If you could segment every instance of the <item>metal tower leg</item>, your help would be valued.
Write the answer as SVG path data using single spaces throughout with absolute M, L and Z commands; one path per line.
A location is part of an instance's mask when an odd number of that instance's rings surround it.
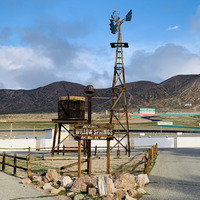
M 112 88 L 111 108 L 110 109 L 110 124 L 118 125 L 119 129 L 118 131 L 115 131 L 115 134 L 120 134 L 123 136 L 119 140 L 116 136 L 115 139 L 117 142 L 112 148 L 111 150 L 118 145 L 120 145 L 126 149 L 128 153 L 128 156 L 130 156 L 130 148 L 129 129 L 128 116 L 127 105 L 126 94 L 125 75 L 124 71 L 123 52 L 123 48 L 127 48 L 128 47 L 128 43 L 122 43 L 121 34 L 121 24 L 119 25 L 118 38 L 117 43 L 111 43 L 111 47 L 116 49 L 116 53 L 114 70 L 114 74 Z M 127 137 L 127 147 L 120 142 Z M 124 121 L 125 118 L 125 124 L 121 122 Z M 119 131 L 123 129 L 123 133 Z

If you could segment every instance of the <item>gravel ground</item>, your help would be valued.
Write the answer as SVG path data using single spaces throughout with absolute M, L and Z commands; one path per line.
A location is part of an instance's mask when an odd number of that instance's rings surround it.
M 151 195 L 146 195 L 141 199 L 146 200 L 186 200 L 184 199 L 191 200 L 200 200 L 200 177 L 199 173 L 200 161 L 200 149 L 168 149 L 166 150 L 159 151 L 159 155 L 157 159 L 154 167 L 150 174 L 150 184 L 144 189 Z
M 58 198 L 54 197 L 43 197 L 41 196 L 45 196 L 45 194 L 33 187 L 35 186 L 31 185 L 26 185 L 21 183 L 21 179 L 18 178 L 13 176 L 8 175 L 2 172 L 0 172 L 0 199 L 3 200 L 21 200 L 19 199 L 28 200 L 35 200 L 39 199 L 44 200 L 58 200 Z

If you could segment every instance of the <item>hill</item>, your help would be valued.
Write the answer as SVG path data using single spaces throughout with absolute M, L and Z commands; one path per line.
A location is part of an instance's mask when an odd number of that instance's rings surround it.
M 176 109 L 186 109 L 185 104 L 192 104 L 191 108 L 195 111 L 200 111 L 200 75 L 177 75 L 159 84 L 153 82 L 145 81 L 132 82 L 126 84 L 127 92 L 127 100 L 129 109 L 142 107 L 153 107 L 159 109 L 169 110 Z M 32 113 L 57 112 L 58 97 L 70 95 L 71 96 L 84 96 L 84 85 L 68 82 L 63 81 L 59 82 L 56 82 L 43 87 L 38 88 L 33 90 L 10 90 L 4 89 L 0 90 L 0 114 L 17 113 Z M 102 111 L 110 108 L 110 99 L 99 100 L 95 99 L 93 101 L 93 111 Z M 111 87 L 106 89 L 96 89 L 96 96 L 107 97 L 111 97 Z

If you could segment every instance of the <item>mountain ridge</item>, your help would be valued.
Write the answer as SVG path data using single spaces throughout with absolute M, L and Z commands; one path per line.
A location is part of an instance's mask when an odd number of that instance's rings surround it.
M 180 75 L 174 76 L 158 84 L 150 81 L 141 81 L 126 83 L 128 109 L 136 109 L 140 107 L 152 107 L 160 109 L 166 108 L 167 109 L 186 109 L 185 104 L 192 104 L 192 108 L 194 108 L 194 111 L 200 111 L 200 77 L 199 73 L 194 75 Z M 44 113 L 57 112 L 58 97 L 63 96 L 84 96 L 84 90 L 85 86 L 80 84 L 64 81 L 57 82 L 51 83 L 45 86 L 30 90 L 26 90 L 20 89 L 21 90 L 0 89 L 0 114 L 28 113 Z M 106 109 L 110 109 L 110 99 L 97 100 L 99 99 L 93 99 L 93 111 L 102 111 Z M 112 88 L 105 88 L 103 89 L 96 89 L 96 96 L 105 97 L 111 97 L 112 93 Z

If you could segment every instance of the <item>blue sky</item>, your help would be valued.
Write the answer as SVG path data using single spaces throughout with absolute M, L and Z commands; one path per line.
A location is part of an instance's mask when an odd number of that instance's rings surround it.
M 0 89 L 32 89 L 49 84 L 56 81 L 67 81 L 79 83 L 84 85 L 93 84 L 95 88 L 111 87 L 112 83 L 115 54 L 115 50 L 110 48 L 110 42 L 116 42 L 117 36 L 110 33 L 109 26 L 110 15 L 114 9 L 118 9 L 123 19 L 131 8 L 133 13 L 132 22 L 125 22 L 122 26 L 122 40 L 129 43 L 129 48 L 124 50 L 124 58 L 126 77 L 126 82 L 131 82 L 143 80 L 152 81 L 159 83 L 166 79 L 179 74 L 199 74 L 200 68 L 200 2 L 196 1 L 180 0 L 108 0 L 14 0 L 0 0 L 0 72 L 1 76 L 0 85 Z

